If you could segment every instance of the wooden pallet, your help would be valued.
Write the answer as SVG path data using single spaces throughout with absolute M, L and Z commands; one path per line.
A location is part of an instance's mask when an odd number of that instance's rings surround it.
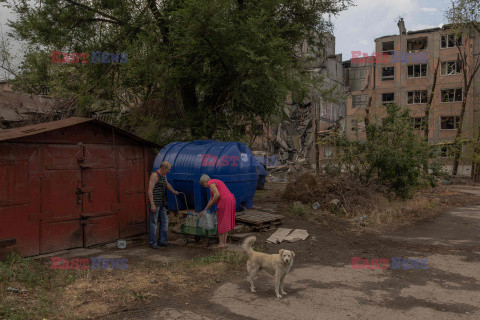
M 276 227 L 282 224 L 283 216 L 255 210 L 248 210 L 245 214 L 236 217 L 236 222 L 244 224 L 249 226 L 253 229 L 259 231 L 268 230 Z

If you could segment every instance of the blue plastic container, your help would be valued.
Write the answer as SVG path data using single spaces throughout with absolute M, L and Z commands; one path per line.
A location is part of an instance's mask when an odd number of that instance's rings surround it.
M 189 209 L 194 208 L 198 212 L 205 208 L 210 198 L 210 191 L 199 183 L 200 178 L 203 174 L 207 174 L 213 179 L 218 179 L 224 182 L 229 189 L 234 194 L 236 201 L 236 210 L 240 211 L 244 208 L 250 209 L 253 205 L 253 199 L 257 186 L 258 174 L 256 170 L 257 163 L 249 148 L 244 143 L 234 142 L 223 142 L 212 140 L 199 140 L 191 142 L 180 142 L 170 143 L 159 152 L 155 160 L 153 170 L 157 170 L 162 161 L 169 161 L 172 167 L 166 178 L 175 190 L 185 193 Z M 167 190 L 168 210 L 182 210 L 186 209 L 184 202 L 179 197 L 178 208 L 173 194 Z
M 265 158 L 262 156 L 255 156 L 256 162 L 256 169 L 258 176 L 257 186 L 257 190 L 263 190 L 265 186 L 265 182 L 267 173 L 265 163 L 264 165 Z

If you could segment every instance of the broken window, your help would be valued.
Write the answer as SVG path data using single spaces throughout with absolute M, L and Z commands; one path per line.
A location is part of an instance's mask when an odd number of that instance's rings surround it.
M 427 91 L 425 90 L 421 91 L 412 91 L 408 92 L 407 103 L 408 104 L 420 104 L 427 103 Z
M 449 130 L 458 129 L 459 123 L 459 117 L 457 116 L 444 116 L 442 117 L 441 118 L 441 129 L 445 130 Z
M 351 130 L 352 132 L 359 131 L 364 131 L 365 127 L 365 123 L 362 121 L 357 120 L 353 119 L 352 118 L 351 125 L 352 123 Z
M 444 102 L 457 102 L 462 101 L 462 89 L 460 88 L 456 89 L 449 89 L 441 90 L 441 101 Z
M 352 98 L 352 104 L 354 108 L 359 107 L 366 105 L 367 101 L 367 95 L 353 95 Z
M 394 41 L 387 41 L 389 42 L 384 42 L 382 43 L 383 49 L 383 53 L 389 55 L 393 55 L 394 51 Z
M 419 64 L 417 65 L 409 65 L 408 68 L 408 78 L 415 78 L 422 77 L 426 77 L 427 73 L 427 64 Z
M 422 51 L 426 49 L 428 44 L 428 40 L 425 36 L 425 38 L 421 38 L 411 39 L 407 40 L 407 50 L 409 53 L 413 52 L 417 52 Z
M 448 34 L 450 35 L 442 35 L 441 38 L 441 48 L 453 48 L 457 46 L 462 46 L 462 35 Z
M 383 93 L 382 96 L 382 100 L 383 104 L 394 103 L 394 93 Z
M 352 120 L 351 125 L 352 123 L 351 130 L 353 132 L 358 130 L 358 120 Z
M 449 75 L 453 75 L 458 74 L 462 72 L 462 65 L 460 61 L 448 61 L 444 62 L 441 62 L 441 74 L 442 76 Z
M 413 124 L 414 129 L 419 130 L 424 130 L 425 126 L 425 117 L 414 117 L 412 118 Z
M 445 145 L 440 148 L 440 157 L 449 158 L 453 158 L 454 156 L 454 154 L 452 146 L 448 145 Z
M 390 80 L 394 80 L 394 67 L 384 67 L 386 68 L 382 68 L 382 81 Z

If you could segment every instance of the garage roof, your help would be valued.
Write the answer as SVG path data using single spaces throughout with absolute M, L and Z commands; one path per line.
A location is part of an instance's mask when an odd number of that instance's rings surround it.
M 43 123 L 27 126 L 11 129 L 4 130 L 0 130 L 0 141 L 5 141 L 25 137 L 42 133 L 79 124 L 86 123 L 92 123 L 103 127 L 112 128 L 116 131 L 122 134 L 127 136 L 131 139 L 149 147 L 158 147 L 156 148 L 162 147 L 155 143 L 141 138 L 133 134 L 119 128 L 98 120 L 94 119 L 75 117 L 65 119 L 51 122 Z

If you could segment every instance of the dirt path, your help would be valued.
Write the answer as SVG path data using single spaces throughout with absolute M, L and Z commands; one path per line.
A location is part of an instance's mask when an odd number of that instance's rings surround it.
M 422 224 L 413 228 L 406 229 L 387 235 L 382 237 L 393 239 L 400 241 L 406 241 L 426 245 L 443 245 L 447 247 L 457 246 L 460 247 L 475 247 L 480 245 L 480 206 L 473 206 L 458 208 L 449 211 L 436 218 L 434 222 Z
M 279 301 L 274 298 L 271 280 L 267 277 L 260 277 L 258 294 L 251 294 L 245 281 L 237 281 L 223 285 L 213 295 L 210 302 L 226 307 L 234 313 L 255 319 L 346 319 L 350 317 L 357 319 L 386 318 L 397 319 L 480 319 L 480 206 L 470 206 L 449 211 L 433 221 L 383 237 L 386 241 L 391 240 L 391 250 L 381 251 L 383 255 L 371 255 L 367 253 L 358 256 L 385 258 L 401 256 L 405 258 L 428 258 L 428 270 L 352 270 L 349 261 L 339 261 L 333 264 L 328 263 L 318 263 L 299 266 L 287 279 L 288 297 Z M 401 251 L 396 245 L 406 245 Z
M 245 272 L 232 272 L 213 288 L 207 289 L 197 295 L 183 298 L 165 298 L 138 309 L 121 311 L 113 318 L 118 319 L 271 319 L 365 319 L 378 318 L 401 319 L 480 319 L 480 204 L 450 210 L 431 221 L 385 234 L 379 235 L 353 233 L 349 227 L 336 220 L 317 224 L 298 218 L 287 216 L 283 226 L 307 229 L 310 234 L 308 240 L 291 244 L 267 245 L 265 250 L 270 253 L 278 252 L 280 248 L 294 250 L 297 254 L 294 268 L 286 280 L 287 297 L 280 299 L 275 298 L 272 277 L 261 272 L 256 282 L 257 294 L 250 293 L 245 277 Z M 360 257 L 364 259 L 391 259 L 397 257 L 416 259 L 428 259 L 428 269 L 385 269 L 351 269 L 351 257 Z M 282 209 L 271 192 L 260 204 L 264 207 Z M 477 196 L 480 203 L 480 188 L 463 187 L 462 191 Z M 259 233 L 257 242 L 260 246 L 271 233 Z

